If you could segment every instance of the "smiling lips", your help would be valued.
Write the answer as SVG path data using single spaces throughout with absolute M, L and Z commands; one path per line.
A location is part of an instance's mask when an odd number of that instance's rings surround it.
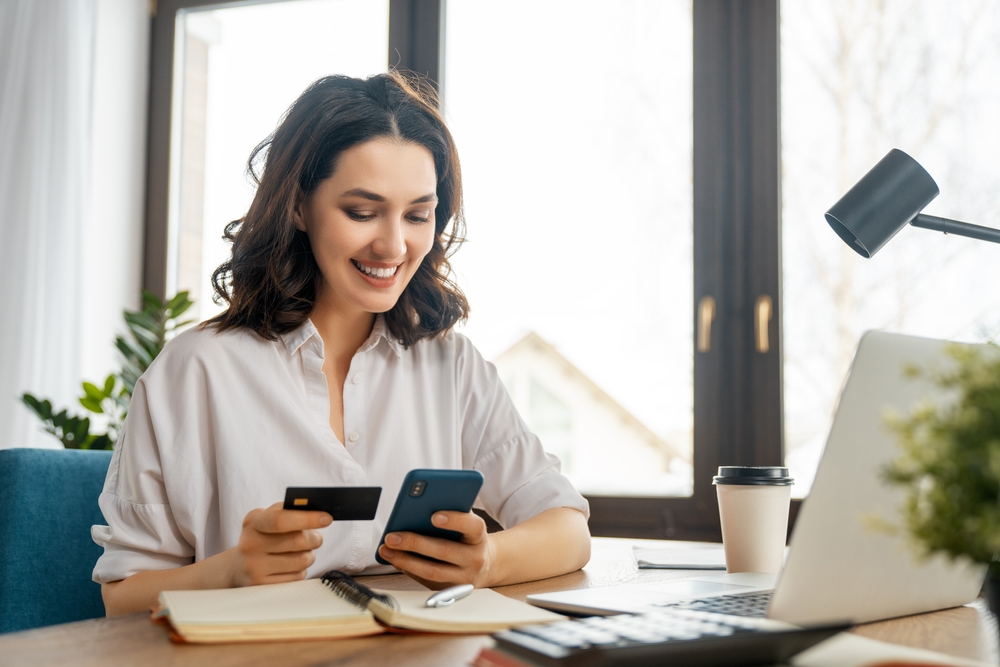
M 369 279 L 369 282 L 377 282 L 382 285 L 395 282 L 395 278 L 400 265 L 396 265 L 391 267 L 371 267 L 352 259 L 354 265 L 365 278 Z

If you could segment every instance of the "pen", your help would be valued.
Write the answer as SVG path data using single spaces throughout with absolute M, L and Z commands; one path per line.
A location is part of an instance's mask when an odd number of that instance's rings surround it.
M 458 600 L 468 596 L 474 589 L 473 584 L 463 584 L 444 589 L 429 596 L 425 603 L 425 607 L 443 607 L 451 605 Z

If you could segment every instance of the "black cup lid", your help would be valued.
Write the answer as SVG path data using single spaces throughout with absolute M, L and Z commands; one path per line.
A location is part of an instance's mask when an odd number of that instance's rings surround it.
M 762 485 L 777 486 L 792 485 L 794 481 L 789 475 L 787 467 L 769 466 L 765 467 L 729 466 L 719 466 L 718 475 L 713 478 L 713 484 L 734 485 Z

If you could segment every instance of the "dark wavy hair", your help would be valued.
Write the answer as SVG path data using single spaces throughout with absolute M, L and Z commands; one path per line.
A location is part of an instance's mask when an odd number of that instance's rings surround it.
M 393 70 L 364 79 L 336 75 L 321 78 L 308 87 L 285 114 L 278 128 L 251 152 L 246 171 L 258 187 L 246 216 L 226 225 L 224 238 L 232 243 L 232 257 L 217 268 L 212 277 L 216 303 L 228 303 L 227 310 L 208 321 L 221 331 L 244 326 L 269 341 L 300 326 L 309 316 L 315 304 L 321 274 L 306 234 L 295 227 L 293 215 L 299 205 L 333 173 L 342 151 L 374 139 L 386 137 L 423 146 L 432 154 L 437 178 L 434 244 L 393 308 L 383 315 L 390 333 L 407 346 L 450 329 L 469 315 L 466 297 L 451 279 L 448 259 L 463 241 L 464 225 L 460 163 L 454 141 L 439 112 L 437 94 L 426 79 Z M 263 172 L 257 172 L 263 158 Z

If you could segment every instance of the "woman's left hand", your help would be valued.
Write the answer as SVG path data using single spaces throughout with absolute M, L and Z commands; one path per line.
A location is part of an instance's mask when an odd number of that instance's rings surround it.
M 379 554 L 396 568 L 431 589 L 439 589 L 459 584 L 471 583 L 477 587 L 489 586 L 489 572 L 493 554 L 492 544 L 483 519 L 472 512 L 439 511 L 433 515 L 432 522 L 437 527 L 462 533 L 462 539 L 458 542 L 440 538 L 429 537 L 409 532 L 395 532 L 386 536 L 385 543 L 379 549 Z

